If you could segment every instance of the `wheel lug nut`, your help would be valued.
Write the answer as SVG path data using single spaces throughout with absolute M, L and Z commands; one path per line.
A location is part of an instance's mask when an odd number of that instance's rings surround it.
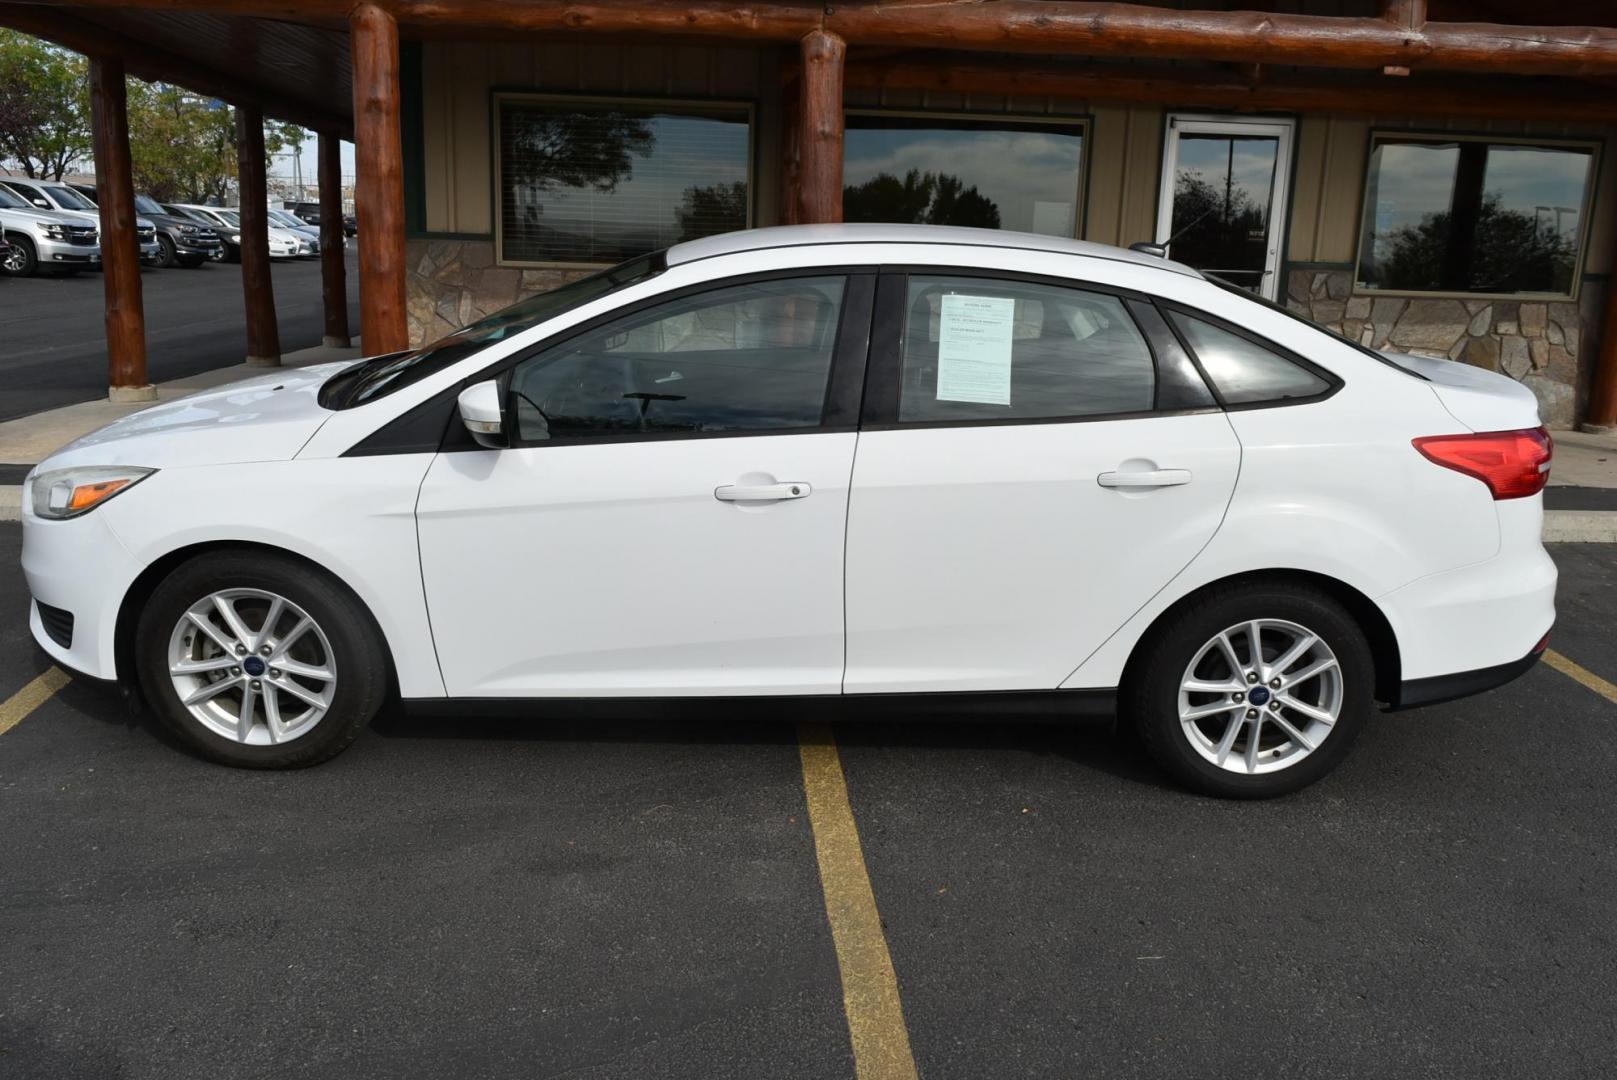
M 1239 703 L 1244 702 L 1245 698 L 1245 694 L 1237 691 L 1233 696 L 1234 702 Z
M 244 655 L 247 651 L 244 645 L 238 643 L 234 648 L 235 653 L 238 655 Z
M 230 669 L 232 675 L 240 676 L 242 669 L 238 666 L 232 666 Z
M 1246 675 L 1246 681 L 1250 684 L 1254 684 L 1258 682 L 1258 675 L 1254 672 L 1248 672 Z
M 1245 716 L 1249 719 L 1256 718 L 1259 714 L 1258 709 L 1248 709 Z
M 282 672 L 278 669 L 271 668 L 269 673 L 272 678 L 278 678 L 281 676 Z
M 1279 689 L 1281 685 L 1281 680 L 1277 677 L 1271 679 L 1269 684 L 1272 689 Z
M 1270 708 L 1275 711 L 1279 711 L 1281 705 L 1278 699 L 1272 699 L 1270 703 Z
M 261 689 L 261 684 L 259 680 L 255 679 L 250 682 L 250 687 L 256 691 Z
M 260 654 L 268 657 L 272 651 L 271 646 L 265 645 L 259 649 Z

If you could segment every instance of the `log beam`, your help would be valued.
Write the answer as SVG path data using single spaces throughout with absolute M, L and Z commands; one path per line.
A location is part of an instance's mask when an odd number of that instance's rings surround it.
M 1617 429 L 1617 274 L 1613 274 L 1609 282 L 1593 385 L 1584 429 L 1605 432 Z
M 1041 63 L 999 62 L 947 54 L 869 63 L 857 52 L 847 65 L 846 84 L 855 88 L 1062 97 L 1082 100 L 1151 103 L 1248 111 L 1275 110 L 1528 119 L 1550 117 L 1598 123 L 1617 122 L 1617 97 L 1552 85 L 1510 94 L 1454 80 L 1435 82 L 1424 76 L 1396 84 L 1375 80 L 1275 78 L 1253 84 L 1240 77 L 1220 76 L 1217 72 L 1137 66 L 1065 66 L 1047 61 Z
M 798 167 L 799 211 L 797 221 L 807 224 L 842 222 L 844 138 L 843 92 L 846 45 L 838 36 L 816 29 L 802 39 Z
M 88 64 L 104 288 L 110 400 L 124 402 L 156 400 L 156 393 L 148 378 L 141 274 L 128 133 L 125 69 L 117 57 L 94 57 Z
M 324 323 L 323 346 L 347 348 L 351 345 L 347 305 L 340 141 L 336 135 L 321 131 L 318 135 L 318 170 Z
M 355 195 L 360 263 L 361 335 L 365 350 L 372 355 L 401 350 L 409 346 L 406 312 L 403 168 L 399 115 L 399 28 L 392 14 L 375 3 L 365 2 L 355 7 L 350 18 L 356 154 Z
M 79 14 L 52 10 L 49 5 L 0 2 L 0 25 L 27 33 L 88 56 L 119 57 L 127 74 L 146 80 L 170 83 L 234 105 L 254 105 L 267 114 L 283 120 L 319 130 L 331 129 L 347 134 L 352 127 L 346 117 L 311 104 L 288 100 L 270 89 L 253 84 L 177 55 L 155 44 L 120 36 L 99 26 Z
M 444 28 L 794 42 L 820 28 L 854 45 L 1210 60 L 1373 70 L 1390 66 L 1506 74 L 1585 76 L 1617 74 L 1617 28 L 1427 22 L 1415 29 L 1378 17 L 1321 16 L 1245 11 L 1199 11 L 1086 0 L 931 0 L 825 6 L 800 2 L 729 3 L 724 0 L 586 0 L 540 4 L 527 0 L 391 0 L 388 9 L 402 24 L 425 30 Z M 303 21 L 341 20 L 349 17 L 349 0 L 164 0 L 165 11 L 200 11 Z M 43 0 L 83 8 L 127 6 L 127 0 Z
M 240 253 L 246 317 L 247 351 L 246 364 L 256 366 L 280 366 L 281 360 L 268 249 L 268 201 L 262 112 L 251 106 L 238 106 L 235 111 L 239 185 Z

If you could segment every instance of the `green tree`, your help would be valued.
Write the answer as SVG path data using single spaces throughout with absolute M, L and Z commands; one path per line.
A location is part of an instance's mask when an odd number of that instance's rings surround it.
M 685 188 L 681 205 L 675 210 L 680 230 L 679 241 L 683 242 L 711 235 L 745 228 L 747 220 L 748 190 L 746 181 Z
M 160 201 L 201 202 L 225 199 L 238 173 L 233 111 L 223 103 L 199 96 L 174 85 L 130 79 L 127 86 L 131 136 L 131 161 L 135 187 Z M 294 125 L 265 121 L 266 156 L 273 156 L 293 144 L 307 142 L 307 131 Z
M 0 158 L 12 160 L 30 177 L 58 179 L 75 164 L 89 155 L 91 144 L 86 62 L 83 57 L 16 31 L 0 28 Z

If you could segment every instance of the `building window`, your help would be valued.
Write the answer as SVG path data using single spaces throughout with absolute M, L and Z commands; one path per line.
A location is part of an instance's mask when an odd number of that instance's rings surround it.
M 506 264 L 612 264 L 683 241 L 748 227 L 751 221 L 751 105 L 563 98 L 504 94 L 495 96 L 498 260 Z
M 1485 295 L 1570 297 L 1575 294 L 1587 225 L 1596 147 L 1587 143 L 1523 142 L 1464 137 L 1379 134 L 1372 139 L 1356 281 L 1360 290 Z
M 1086 124 L 1081 120 L 1052 121 L 894 113 L 851 110 L 846 114 L 844 170 L 844 220 L 852 222 L 886 222 L 989 227 L 1070 237 L 1079 235 Z

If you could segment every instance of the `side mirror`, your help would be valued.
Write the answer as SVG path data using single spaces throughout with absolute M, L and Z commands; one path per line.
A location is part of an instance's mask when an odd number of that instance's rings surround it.
M 502 396 L 498 381 L 488 380 L 468 387 L 460 393 L 457 400 L 458 410 L 463 423 L 478 444 L 488 448 L 504 448 L 508 442 L 503 429 L 503 417 Z

